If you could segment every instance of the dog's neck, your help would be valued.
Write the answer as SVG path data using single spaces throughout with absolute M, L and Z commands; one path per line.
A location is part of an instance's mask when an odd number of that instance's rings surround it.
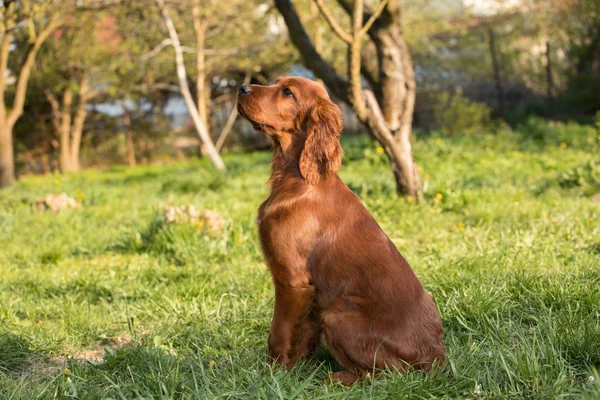
M 285 133 L 271 135 L 274 146 L 274 152 L 271 164 L 271 176 L 269 182 L 272 192 L 276 190 L 288 179 L 303 179 L 300 173 L 299 166 L 299 160 L 304 146 L 305 134 L 293 134 Z

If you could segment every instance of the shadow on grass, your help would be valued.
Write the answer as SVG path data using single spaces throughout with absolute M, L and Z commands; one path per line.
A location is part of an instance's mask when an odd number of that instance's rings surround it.
M 212 398 L 221 393 L 228 393 L 230 398 L 286 398 L 283 394 L 291 394 L 301 388 L 322 385 L 321 374 L 326 375 L 324 365 L 332 360 L 324 353 L 313 359 L 301 363 L 291 371 L 280 368 L 271 369 L 255 355 L 243 358 L 238 354 L 212 359 L 201 354 L 200 350 L 196 353 L 178 354 L 172 349 L 156 347 L 129 345 L 117 350 L 107 348 L 103 360 L 99 362 L 70 360 L 67 365 L 68 375 L 63 372 L 53 377 L 49 388 L 50 392 L 72 395 L 86 393 L 87 398 L 104 398 L 108 397 L 121 398 L 185 398 L 190 395 L 194 398 Z
M 0 373 L 11 373 L 23 371 L 27 366 L 30 358 L 34 356 L 35 352 L 31 350 L 29 343 L 23 338 L 17 335 L 10 333 L 0 333 Z

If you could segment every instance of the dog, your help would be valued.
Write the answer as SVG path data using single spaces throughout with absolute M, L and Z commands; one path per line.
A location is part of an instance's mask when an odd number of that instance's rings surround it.
M 275 308 L 268 339 L 268 360 L 290 368 L 298 361 L 310 355 L 324 340 L 337 361 L 345 370 L 332 374 L 332 380 L 348 385 L 366 378 L 372 372 L 393 367 L 401 371 L 411 368 L 429 370 L 442 364 L 446 357 L 441 320 L 436 306 L 407 262 L 357 197 L 336 174 L 341 165 L 342 149 L 339 141 L 342 128 L 341 111 L 331 100 L 325 88 L 317 82 L 299 77 L 280 77 L 271 85 L 243 85 L 238 89 L 237 110 L 258 131 L 270 136 L 274 145 L 269 198 L 259 207 L 257 221 L 263 255 L 272 275 L 275 291 Z

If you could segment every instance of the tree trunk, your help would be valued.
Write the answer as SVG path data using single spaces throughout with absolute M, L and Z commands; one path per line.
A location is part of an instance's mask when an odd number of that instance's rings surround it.
M 135 150 L 133 136 L 133 132 L 131 128 L 131 119 L 129 111 L 126 105 L 126 97 L 122 101 L 122 106 L 124 111 L 123 118 L 123 122 L 125 131 L 127 148 L 128 161 L 129 167 L 135 167 L 137 164 L 135 154 Z
M 201 0 L 195 0 L 192 10 L 193 24 L 196 37 L 196 49 L 197 47 L 196 60 L 197 73 L 196 80 L 196 89 L 197 107 L 200 118 L 206 129 L 209 135 L 211 135 L 211 130 L 209 114 L 210 91 L 207 90 L 206 71 L 206 63 L 204 50 L 205 44 L 205 36 L 207 27 L 206 20 L 201 15 Z M 206 150 L 203 142 L 200 147 L 200 153 L 205 154 Z
M 413 158 L 412 147 L 410 140 L 411 131 L 406 129 L 400 129 L 396 134 L 392 134 L 377 102 L 374 94 L 370 91 L 366 91 L 368 117 L 366 124 L 377 140 L 381 143 L 390 162 L 396 183 L 398 193 L 407 196 L 418 198 L 421 190 L 421 183 L 417 168 Z
M 420 178 L 412 153 L 412 145 L 410 140 L 416 92 L 416 83 L 412 61 L 407 44 L 402 33 L 401 16 L 401 7 L 397 1 L 392 0 L 387 3 L 386 13 L 376 26 L 368 31 L 377 53 L 378 68 L 369 67 L 368 70 L 376 70 L 378 74 L 376 80 L 372 75 L 369 80 L 374 91 L 362 89 L 361 73 L 367 72 L 367 68 L 361 68 L 361 41 L 355 39 L 350 46 L 350 66 L 349 75 L 351 79 L 352 93 L 351 101 L 356 114 L 360 121 L 368 127 L 373 135 L 383 147 L 389 159 L 394 175 L 398 192 L 403 195 L 418 198 L 421 188 Z M 347 12 L 352 15 L 353 27 L 353 36 L 361 32 L 364 17 L 372 18 L 368 13 L 363 15 L 363 0 L 355 0 L 351 8 L 346 2 Z
M 398 23 L 390 27 L 389 31 L 380 30 L 378 34 L 380 41 L 377 46 L 380 63 L 380 72 L 379 79 L 382 96 L 380 102 L 384 119 L 388 128 L 392 133 L 394 140 L 389 144 L 392 150 L 386 150 L 392 166 L 400 194 L 416 197 L 421 190 L 421 184 L 418 170 L 413 158 L 412 145 L 410 141 L 416 95 L 416 82 L 412 60 L 407 44 L 401 32 L 400 24 Z
M 234 101 L 231 112 L 215 144 L 216 149 L 220 152 L 230 132 L 233 127 L 238 115 L 237 108 Z
M 546 50 L 545 54 L 546 62 L 545 70 L 546 74 L 546 80 L 547 100 L 549 101 L 553 99 L 554 86 L 552 73 L 551 54 L 551 45 L 548 39 L 546 42 Z
M 19 70 L 12 71 L 17 74 L 17 78 L 12 106 L 9 112 L 5 101 L 6 81 L 6 74 L 11 43 L 13 36 L 13 31 L 17 23 L 17 17 L 15 13 L 15 1 L 8 2 L 4 1 L 3 19 L 0 23 L 4 27 L 0 47 L 0 187 L 10 186 L 14 181 L 14 154 L 12 132 L 15 125 L 22 114 L 25 101 L 26 92 L 31 70 L 40 47 L 55 29 L 59 26 L 60 22 L 51 18 L 46 26 L 34 36 L 30 36 L 30 45 L 26 52 L 24 60 Z M 29 27 L 33 26 L 29 20 Z
M 216 149 L 220 152 L 224 144 L 226 139 L 231 131 L 237 118 L 238 114 L 236 105 L 235 100 L 231 112 L 227 120 L 225 125 L 219 135 L 215 145 Z M 244 78 L 242 85 L 246 85 L 250 83 L 251 79 L 251 75 L 249 71 Z
M 323 28 L 321 23 L 315 23 L 313 43 L 317 53 L 322 53 L 322 38 Z M 311 12 L 311 19 L 316 21 L 319 15 L 319 10 L 314 1 L 310 1 L 311 8 L 310 6 Z M 316 81 L 322 84 L 324 84 L 323 80 L 317 77 L 316 76 Z
M 10 186 L 14 181 L 14 161 L 12 129 L 8 121 L 8 111 L 5 102 L 5 95 L 6 79 L 8 64 L 8 60 L 12 38 L 11 30 L 15 23 L 12 15 L 15 5 L 11 2 L 6 7 L 4 11 L 2 23 L 4 30 L 0 44 L 0 187 Z
M 0 187 L 6 187 L 11 185 L 14 181 L 14 160 L 13 145 L 12 130 L 6 123 L 6 121 L 0 121 Z
M 73 95 L 70 82 L 68 86 L 63 93 L 60 116 L 60 129 L 59 133 L 60 153 L 59 162 L 61 171 L 64 173 L 72 171 L 71 152 L 70 153 L 71 145 L 70 135 L 71 131 L 71 110 Z
M 79 86 L 79 100 L 71 129 L 71 144 L 70 151 L 71 167 L 72 171 L 80 171 L 80 164 L 79 155 L 81 146 L 81 142 L 85 121 L 87 114 L 87 108 L 90 97 L 89 84 L 87 78 L 87 74 L 83 73 L 80 79 Z
M 195 0 L 192 10 L 193 21 L 196 38 L 196 49 L 197 47 L 196 60 L 197 73 L 196 82 L 196 91 L 198 108 L 198 112 L 201 120 L 204 124 L 210 134 L 208 114 L 208 106 L 206 90 L 206 67 L 204 50 L 205 44 L 206 22 L 201 15 L 201 7 L 200 0 Z
M 493 72 L 497 95 L 499 110 L 501 117 L 505 117 L 505 110 L 504 99 L 503 86 L 501 78 L 500 67 L 497 55 L 497 52 L 495 40 L 495 34 L 494 29 L 490 27 L 488 31 L 489 41 L 489 47 L 491 56 Z
M 290 0 L 275 0 L 276 5 L 283 16 L 289 31 L 292 42 L 298 49 L 306 64 L 328 87 L 339 99 L 351 105 L 357 116 L 384 149 L 390 161 L 399 194 L 418 198 L 421 190 L 421 185 L 417 167 L 413 158 L 410 138 L 412 131 L 412 123 L 416 92 L 416 82 L 409 50 L 402 32 L 400 3 L 396 0 L 389 0 L 387 4 L 380 5 L 381 17 L 371 19 L 376 11 L 368 11 L 361 0 L 337 0 L 352 19 L 352 32 L 344 35 L 349 44 L 348 71 L 350 82 L 346 82 L 336 74 L 332 67 L 323 60 L 312 44 Z M 371 63 L 363 67 L 361 59 L 365 57 L 360 41 L 365 29 L 376 49 L 378 66 Z M 362 87 L 361 77 L 364 73 L 371 86 L 371 91 Z M 352 40 L 348 40 L 347 36 L 352 36 Z
M 187 109 L 191 116 L 201 141 L 205 144 L 206 151 L 213 164 L 219 169 L 224 170 L 225 166 L 208 133 L 205 126 L 200 118 L 198 111 L 189 90 L 182 49 L 177 32 L 164 1 L 165 0 L 155 0 L 161 11 L 165 24 L 167 27 L 175 52 L 176 70 L 180 88 L 186 104 Z

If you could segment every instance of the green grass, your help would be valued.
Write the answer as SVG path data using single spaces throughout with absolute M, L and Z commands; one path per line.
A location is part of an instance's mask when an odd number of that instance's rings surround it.
M 571 142 L 532 139 L 511 132 L 460 139 L 427 137 L 416 140 L 415 151 L 426 191 L 420 203 L 396 197 L 391 172 L 383 156 L 364 136 L 345 140 L 346 155 L 340 176 L 360 197 L 416 271 L 440 309 L 452 373 L 448 375 L 388 372 L 379 380 L 346 388 L 322 382 L 329 372 L 340 369 L 325 349 L 288 371 L 266 367 L 266 341 L 272 313 L 274 291 L 260 252 L 254 220 L 258 206 L 267 195 L 270 153 L 227 156 L 228 173 L 218 174 L 204 160 L 161 166 L 88 171 L 68 176 L 27 177 L 0 194 L 0 399 L 69 398 L 92 399 L 183 398 L 354 399 L 371 398 L 600 398 L 600 200 L 591 196 L 600 190 L 597 157 L 600 152 L 594 129 L 579 129 Z M 222 235 L 210 236 L 201 227 L 163 224 L 162 207 L 186 204 L 216 210 L 228 220 Z M 34 211 L 30 203 L 49 192 L 65 192 L 83 203 L 83 209 L 54 213 Z M 100 356 L 85 361 L 87 352 L 99 349 Z

